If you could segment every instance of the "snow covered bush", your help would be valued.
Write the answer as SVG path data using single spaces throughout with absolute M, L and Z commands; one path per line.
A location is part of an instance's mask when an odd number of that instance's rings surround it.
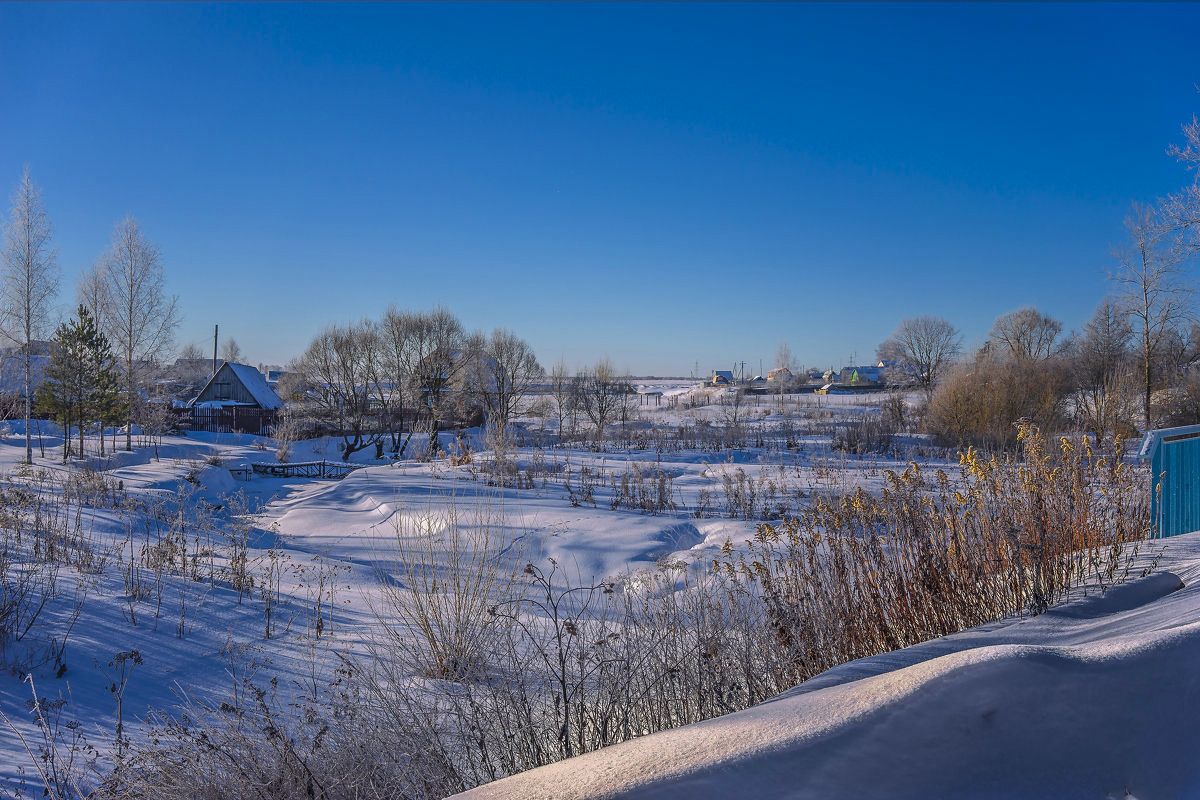
M 379 727 L 379 715 L 343 680 L 350 670 L 344 667 L 323 678 L 328 691 L 295 704 L 281 700 L 275 679 L 258 683 L 247 677 L 239 688 L 239 697 L 216 701 L 190 700 L 180 714 L 156 714 L 150 719 L 149 743 L 130 756 L 91 797 L 97 800 L 129 800 L 154 797 L 160 800 L 218 800 L 226 798 L 356 800 L 437 799 L 461 788 L 422 737 L 427 732 L 410 717 L 402 725 Z
M 402 515 L 395 525 L 394 552 L 395 574 L 386 576 L 381 604 L 375 609 L 381 632 L 381 641 L 392 659 L 398 659 L 405 671 L 452 682 L 469 678 L 484 670 L 493 649 L 496 621 L 491 609 L 508 596 L 515 577 L 502 566 L 500 538 L 491 530 L 498 524 L 487 507 L 478 505 L 473 524 L 459 524 L 457 509 L 453 506 L 444 514 Z

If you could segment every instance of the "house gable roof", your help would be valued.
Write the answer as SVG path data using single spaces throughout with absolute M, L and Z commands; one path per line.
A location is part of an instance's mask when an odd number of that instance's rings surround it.
M 227 369 L 233 374 L 259 406 L 265 410 L 274 410 L 283 408 L 283 402 L 256 368 L 248 365 L 229 362 L 225 362 L 209 380 L 201 390 L 196 398 L 187 404 L 192 407 L 198 398 L 203 396 L 211 384 Z

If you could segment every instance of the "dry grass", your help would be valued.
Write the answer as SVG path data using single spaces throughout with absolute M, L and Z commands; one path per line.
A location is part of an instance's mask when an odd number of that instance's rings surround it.
M 929 475 L 913 463 L 900 475 L 888 471 L 888 486 L 877 498 L 859 491 L 835 503 L 819 501 L 808 511 L 779 525 L 761 524 L 744 555 L 727 548 L 715 566 L 728 580 L 730 594 L 748 596 L 761 605 L 776 648 L 773 667 L 782 686 L 791 685 L 845 661 L 904 647 L 1019 612 L 1040 612 L 1089 580 L 1103 587 L 1126 577 L 1141 541 L 1151 534 L 1147 497 L 1120 453 L 1098 457 L 1084 440 L 1060 439 L 1051 451 L 1034 425 L 1021 425 L 1022 456 L 985 457 L 972 448 L 961 455 L 961 480 L 955 481 L 940 469 Z

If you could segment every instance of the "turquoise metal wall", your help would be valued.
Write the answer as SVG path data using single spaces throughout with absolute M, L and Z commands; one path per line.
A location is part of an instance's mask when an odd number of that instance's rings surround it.
M 1200 531 L 1200 425 L 1149 432 L 1143 445 L 1142 456 L 1150 458 L 1153 478 L 1152 518 L 1156 521 L 1158 536 L 1171 536 Z

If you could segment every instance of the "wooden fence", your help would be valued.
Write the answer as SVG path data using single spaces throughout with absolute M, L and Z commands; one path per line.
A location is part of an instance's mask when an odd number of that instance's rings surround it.
M 267 436 L 276 421 L 278 411 L 236 406 L 173 409 L 175 429 L 219 433 L 236 432 Z M 376 417 L 368 418 L 365 433 L 371 434 L 391 429 L 411 431 L 415 425 L 418 430 L 425 429 L 431 419 L 427 408 L 414 409 L 406 409 L 403 417 L 398 416 L 389 421 Z M 452 409 L 445 412 L 441 421 L 441 430 L 451 430 L 482 425 L 482 409 L 473 407 L 466 409 Z M 303 409 L 300 422 L 304 437 L 343 435 L 343 431 L 335 424 L 319 418 L 315 409 Z
M 231 406 L 211 408 L 190 408 L 176 409 L 176 426 L 182 430 L 222 433 L 236 432 L 258 435 L 267 435 L 276 418 L 277 411 L 246 407 Z

